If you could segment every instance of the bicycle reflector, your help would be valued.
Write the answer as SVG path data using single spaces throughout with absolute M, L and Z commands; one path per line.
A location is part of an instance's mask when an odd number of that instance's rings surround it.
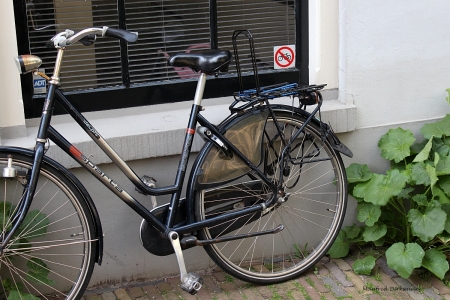
M 21 74 L 25 74 L 36 69 L 42 64 L 42 60 L 37 56 L 33 55 L 19 55 L 21 56 L 17 56 L 15 60 L 16 60 L 19 71 Z

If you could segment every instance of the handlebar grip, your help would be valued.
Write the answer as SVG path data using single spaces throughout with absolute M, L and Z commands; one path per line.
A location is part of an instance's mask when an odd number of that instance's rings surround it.
M 138 37 L 139 36 L 135 33 L 130 32 L 125 30 L 120 29 L 108 28 L 105 33 L 105 36 L 107 36 L 121 39 L 129 43 L 133 43 L 137 41 Z
M 88 46 L 93 45 L 96 40 L 96 35 L 94 34 L 90 34 L 84 37 L 79 40 L 83 45 Z

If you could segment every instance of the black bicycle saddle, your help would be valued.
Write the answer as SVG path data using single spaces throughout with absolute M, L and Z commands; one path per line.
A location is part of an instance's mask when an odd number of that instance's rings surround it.
M 229 50 L 219 50 L 211 49 L 209 50 L 203 50 L 198 52 L 192 53 L 180 53 L 170 57 L 169 62 L 170 65 L 176 67 L 188 67 L 196 71 L 200 71 L 207 74 L 212 74 L 219 71 L 226 72 L 232 56 Z

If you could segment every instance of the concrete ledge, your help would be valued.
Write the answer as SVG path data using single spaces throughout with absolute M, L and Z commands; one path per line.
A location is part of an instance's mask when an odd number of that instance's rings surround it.
M 4 137 L 2 138 L 5 139 L 11 139 L 17 137 L 26 137 L 27 135 L 26 125 L 15 125 L 17 126 L 4 127 L 0 128 L 0 136 Z M 1 138 L 0 140 L 0 146 L 1 144 Z
M 160 105 L 96 112 L 84 113 L 86 117 L 97 130 L 125 161 L 180 154 L 191 105 L 190 101 Z M 91 156 L 96 164 L 112 162 L 97 146 L 81 128 L 67 115 L 53 117 L 52 124 L 58 131 L 87 156 Z M 356 130 L 356 107 L 352 105 L 347 105 L 337 100 L 325 100 L 322 109 L 322 118 L 325 122 L 330 123 L 336 133 Z M 233 101 L 232 97 L 205 99 L 202 104 L 206 109 L 202 114 L 211 122 L 217 124 L 229 114 L 228 106 Z M 10 139 L 2 137 L 2 146 L 16 146 L 30 149 L 34 147 L 39 119 L 27 120 L 27 137 Z M 77 163 L 57 147 L 53 145 L 46 154 L 69 168 L 80 167 Z M 204 142 L 196 136 L 193 146 L 193 152 L 199 151 Z M 273 103 L 291 104 L 291 98 L 273 99 Z

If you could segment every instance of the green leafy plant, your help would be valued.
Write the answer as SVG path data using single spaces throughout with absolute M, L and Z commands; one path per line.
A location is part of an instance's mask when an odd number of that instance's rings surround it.
M 360 245 L 370 243 L 374 245 L 388 247 L 385 253 L 388 265 L 404 278 L 409 277 L 415 268 L 424 267 L 441 279 L 449 269 L 447 258 L 450 254 L 450 113 L 440 121 L 424 125 L 420 130 L 424 137 L 423 141 L 417 142 L 411 131 L 400 128 L 390 130 L 380 138 L 378 145 L 382 157 L 390 161 L 390 169 L 384 174 L 377 174 L 370 171 L 367 165 L 353 164 L 347 168 L 347 176 L 349 184 L 349 193 L 358 201 L 357 210 L 357 219 L 365 225 L 361 226 L 354 225 L 343 228 L 329 251 L 330 256 L 334 258 L 347 256 L 351 243 Z M 375 264 L 374 258 L 367 257 L 354 263 L 354 271 L 359 274 L 369 274 Z M 450 105 L 450 88 L 447 99 Z
M 12 238 L 13 243 L 8 247 L 18 253 L 24 252 L 28 252 L 32 245 L 29 240 L 46 234 L 49 221 L 46 215 L 36 210 L 28 212 L 22 223 L 19 227 L 16 233 Z M 25 277 L 28 282 L 33 282 L 39 284 L 43 284 L 50 285 L 55 283 L 48 277 L 50 270 L 46 264 L 41 259 L 35 258 L 29 258 L 26 263 L 28 270 Z M 26 292 L 27 290 L 21 282 L 14 281 L 10 278 L 6 278 L 2 280 L 2 284 L 4 291 L 7 295 L 7 300 L 25 299 L 26 300 L 38 300 L 39 298 Z M 15 206 L 8 202 L 0 202 L 0 224 L 8 224 L 8 227 L 4 229 L 8 231 L 11 227 L 11 225 L 8 221 L 15 210 Z M 17 234 L 26 231 L 32 232 L 28 238 L 17 238 Z M 7 259 L 11 260 L 15 259 L 14 255 L 9 255 Z

